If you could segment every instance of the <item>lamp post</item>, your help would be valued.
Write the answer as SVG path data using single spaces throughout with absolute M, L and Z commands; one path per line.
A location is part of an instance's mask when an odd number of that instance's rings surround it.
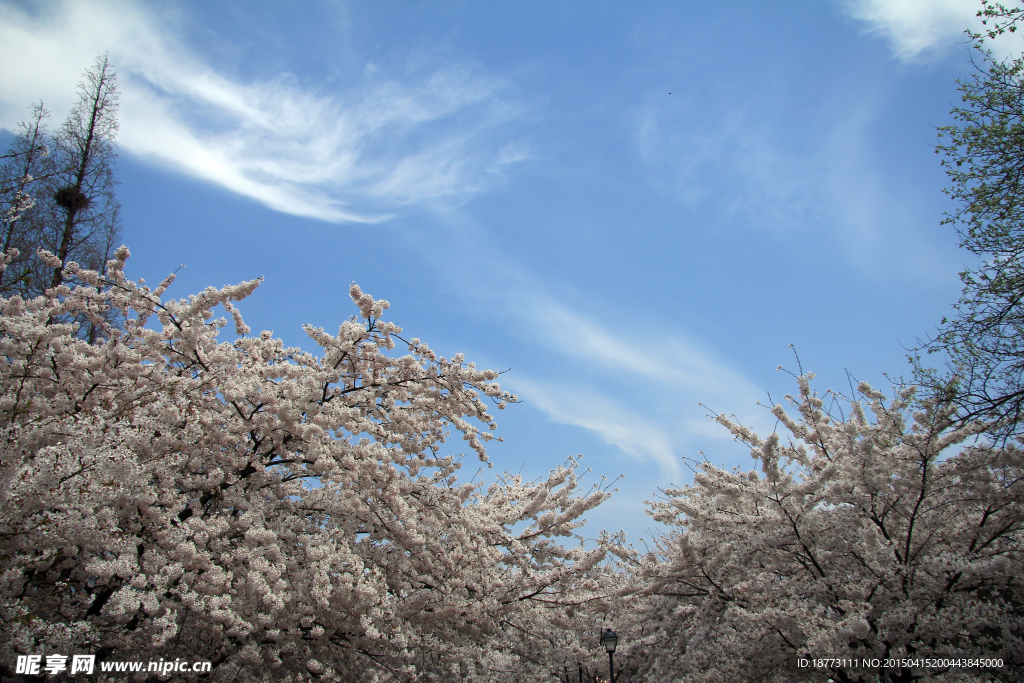
M 613 654 L 616 648 L 618 638 L 615 632 L 611 629 L 607 629 L 601 637 L 601 641 L 609 655 L 609 683 L 614 683 L 614 679 Z

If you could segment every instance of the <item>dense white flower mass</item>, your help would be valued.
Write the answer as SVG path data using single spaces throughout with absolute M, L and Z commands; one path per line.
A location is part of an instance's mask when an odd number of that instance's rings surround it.
M 654 516 L 678 529 L 662 540 L 661 553 L 646 558 L 637 571 L 649 581 L 647 602 L 630 628 L 635 656 L 647 681 L 838 681 L 850 683 L 918 681 L 1019 681 L 1024 658 L 1024 453 L 1016 446 L 996 447 L 974 437 L 987 428 L 982 422 L 958 427 L 953 423 L 954 406 L 915 400 L 915 389 L 905 389 L 891 402 L 865 383 L 856 388 L 866 400 L 837 400 L 831 405 L 849 412 L 829 415 L 823 400 L 839 399 L 834 393 L 822 397 L 810 390 L 810 375 L 799 377 L 799 397 L 788 397 L 800 416 L 794 417 L 778 404 L 771 411 L 790 435 L 761 437 L 722 415 L 716 419 L 749 447 L 760 471 L 725 470 L 702 462 L 692 485 L 672 490 L 651 508 Z
M 953 407 L 903 389 L 892 402 L 864 383 L 858 400 L 816 395 L 801 376 L 795 416 L 777 404 L 771 412 L 790 435 L 760 436 L 722 415 L 716 419 L 750 449 L 759 469 L 727 471 L 702 462 L 691 486 L 668 490 L 650 512 L 676 529 L 643 558 L 606 533 L 589 545 L 578 534 L 583 515 L 609 497 L 606 485 L 581 492 L 574 458 L 535 483 L 507 473 L 488 485 L 457 482 L 458 456 L 445 453 L 448 436 L 458 433 L 481 461 L 496 425 L 488 407 L 518 400 L 497 385 L 498 372 L 478 369 L 459 354 L 448 360 L 381 317 L 389 305 L 352 286 L 350 293 L 361 315 L 341 324 L 336 334 L 307 326 L 318 354 L 286 347 L 268 331 L 252 336 L 236 306 L 260 281 L 214 289 L 178 301 L 161 299 L 174 277 L 152 290 L 123 276 L 128 250 L 122 247 L 103 275 L 67 264 L 78 286 L 61 285 L 34 299 L 0 299 L 0 675 L 18 655 L 95 654 L 98 662 L 146 659 L 209 661 L 213 680 L 506 681 L 601 674 L 608 668 L 596 638 L 607 624 L 620 631 L 616 670 L 623 680 L 706 683 L 741 681 L 1016 681 L 1024 660 L 1024 450 L 980 439 L 991 425 L 956 423 Z M 222 342 L 218 307 L 233 318 L 235 337 Z M 79 331 L 90 322 L 101 332 L 88 340 Z
M 432 677 L 495 680 L 535 667 L 546 670 L 556 637 L 574 627 L 572 606 L 599 604 L 615 584 L 597 564 L 611 551 L 626 556 L 617 539 L 606 537 L 586 548 L 576 533 L 582 515 L 607 498 L 607 490 L 579 491 L 575 459 L 532 484 L 508 474 L 487 488 L 455 481 L 458 459 L 441 453 L 449 433 L 458 433 L 482 461 L 494 424 L 486 400 L 502 406 L 517 399 L 499 388 L 497 372 L 438 356 L 419 340 L 401 341 L 399 327 L 380 318 L 389 305 L 351 287 L 361 318 L 343 323 L 335 334 L 306 327 L 320 353 L 287 348 L 267 331 L 252 337 L 235 304 L 251 293 L 260 281 L 204 291 L 179 301 L 161 299 L 173 276 L 152 290 L 123 276 L 128 250 L 122 246 L 104 275 L 67 265 L 82 287 L 60 286 L 33 300 L 0 299 L 0 659 L 41 652 L 96 653 L 100 659 L 173 658 L 211 661 L 215 680 L 428 680 Z M 237 337 L 229 342 L 218 338 L 227 319 L 214 317 L 218 305 L 232 316 Z M 102 331 L 92 344 L 75 335 L 84 319 Z M 399 342 L 409 347 L 406 356 L 387 355 Z M 110 325 L 110 308 L 120 312 L 124 326 Z

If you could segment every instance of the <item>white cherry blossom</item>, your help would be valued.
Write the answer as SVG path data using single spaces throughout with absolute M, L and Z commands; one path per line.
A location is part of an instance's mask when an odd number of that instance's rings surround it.
M 626 557 L 619 538 L 605 537 L 586 547 L 578 534 L 581 516 L 611 495 L 604 486 L 581 492 L 575 458 L 552 470 L 548 478 L 530 483 L 508 474 L 487 487 L 455 480 L 461 459 L 446 441 L 457 433 L 483 462 L 495 425 L 490 409 L 517 400 L 497 384 L 499 373 L 438 355 L 418 339 L 402 340 L 400 328 L 381 317 L 389 305 L 351 286 L 362 319 L 343 322 L 335 333 L 307 326 L 317 354 L 286 346 L 269 332 L 251 335 L 236 306 L 261 283 L 255 280 L 175 300 L 162 298 L 173 276 L 153 290 L 124 276 L 128 249 L 121 248 L 103 276 L 67 263 L 79 287 L 60 286 L 35 299 L 0 298 L 0 662 L 36 652 L 96 653 L 99 659 L 209 659 L 217 680 L 409 681 L 448 678 L 499 680 L 528 673 L 547 676 L 560 653 L 550 646 L 574 624 L 565 610 L 601 602 L 610 589 L 592 577 L 609 550 Z M 82 340 L 69 320 L 89 319 L 102 331 L 93 344 Z M 225 342 L 218 307 L 232 317 L 236 336 Z M 123 328 L 109 325 L 111 307 L 121 313 Z

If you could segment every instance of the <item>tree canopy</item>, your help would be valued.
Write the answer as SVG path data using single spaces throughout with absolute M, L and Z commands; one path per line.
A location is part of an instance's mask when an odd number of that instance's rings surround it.
M 575 534 L 582 515 L 609 496 L 603 489 L 580 495 L 574 459 L 533 484 L 510 474 L 489 485 L 457 482 L 458 458 L 441 452 L 452 430 L 483 460 L 494 423 L 485 400 L 502 407 L 515 397 L 500 389 L 495 371 L 478 369 L 460 356 L 441 358 L 418 339 L 402 340 L 399 327 L 381 317 L 389 305 L 351 287 L 361 321 L 344 321 L 335 334 L 306 327 L 320 355 L 286 347 L 268 331 L 251 336 L 236 306 L 260 281 L 214 289 L 177 301 L 162 299 L 174 276 L 152 290 L 123 276 L 128 249 L 121 247 L 104 274 L 63 263 L 63 275 L 81 285 L 58 285 L 44 297 L 0 299 L 0 560 L 0 638 L 7 658 L 46 649 L 100 652 L 101 658 L 134 659 L 144 652 L 212 663 L 216 677 L 225 679 L 420 680 L 432 676 L 490 680 L 550 664 L 552 638 L 573 622 L 564 610 L 602 601 L 611 586 L 592 570 L 610 552 L 627 553 L 607 536 L 588 549 Z M 83 340 L 75 333 L 82 316 L 101 329 L 100 341 Z M 227 318 L 214 317 L 218 305 L 234 319 L 235 340 L 219 339 Z M 59 257 L 41 250 L 46 267 L 62 267 Z M 106 322 L 109 308 L 126 321 L 121 328 Z M 408 354 L 387 355 L 400 342 Z
M 954 426 L 952 404 L 916 400 L 914 388 L 905 389 L 891 402 L 863 382 L 858 388 L 864 400 L 846 399 L 846 417 L 827 413 L 824 400 L 841 409 L 844 401 L 833 394 L 820 397 L 810 389 L 810 375 L 799 378 L 799 396 L 789 398 L 797 417 L 778 404 L 771 411 L 789 434 L 762 437 L 722 415 L 717 420 L 750 449 L 757 469 L 728 471 L 705 462 L 698 466 L 692 485 L 665 491 L 666 499 L 653 503 L 650 514 L 676 528 L 636 569 L 648 582 L 646 607 L 638 609 L 631 633 L 646 681 L 836 681 L 844 683 L 1019 680 L 1024 642 L 1024 451 L 971 442 L 990 425 L 978 422 Z M 827 659 L 829 663 L 801 668 L 798 660 Z M 971 666 L 944 663 L 962 658 L 978 660 Z
M 946 191 L 957 203 L 944 222 L 956 226 L 963 248 L 982 259 L 979 264 L 962 272 L 963 292 L 953 314 L 943 319 L 937 334 L 922 347 L 930 353 L 938 352 L 946 358 L 946 372 L 927 370 L 917 358 L 918 379 L 934 393 L 947 396 L 957 407 L 960 419 L 997 418 L 1001 424 L 992 430 L 995 437 L 1019 434 L 1024 412 L 1024 174 L 1024 56 L 999 61 L 984 45 L 984 39 L 1015 32 L 1024 11 L 985 1 L 979 14 L 986 22 L 984 33 L 970 33 L 977 49 L 976 74 L 960 83 L 962 103 L 951 110 L 955 123 L 939 128 L 937 151 L 953 185 Z

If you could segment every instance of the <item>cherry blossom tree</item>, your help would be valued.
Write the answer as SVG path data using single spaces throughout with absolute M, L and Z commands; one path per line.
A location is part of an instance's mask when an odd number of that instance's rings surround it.
M 236 305 L 258 286 L 258 280 L 165 301 L 173 275 L 152 289 L 123 275 L 128 252 L 123 246 L 101 274 L 40 250 L 46 268 L 63 268 L 61 283 L 38 298 L 0 297 L 0 666 L 10 666 L 17 653 L 96 653 L 99 660 L 164 659 L 209 660 L 216 680 L 331 680 L 336 681 L 507 680 L 524 675 L 547 678 L 563 660 L 550 646 L 574 626 L 571 613 L 607 599 L 611 586 L 594 577 L 609 551 L 627 557 L 619 538 L 606 536 L 585 547 L 578 533 L 582 515 L 611 495 L 604 485 L 581 490 L 575 458 L 534 483 L 507 474 L 488 486 L 455 480 L 461 462 L 445 443 L 455 432 L 482 462 L 495 425 L 487 401 L 501 409 L 516 398 L 499 387 L 497 372 L 466 363 L 461 353 L 446 359 L 381 316 L 389 305 L 351 286 L 360 317 L 342 323 L 336 333 L 307 326 L 318 355 L 287 347 L 269 331 L 252 336 Z M 77 331 L 87 321 L 102 332 L 91 342 Z M 220 338 L 230 316 L 236 336 L 229 342 Z M 111 311 L 126 322 L 111 326 Z
M 978 437 L 988 424 L 955 422 L 955 405 L 916 400 L 914 388 L 901 390 L 892 402 L 863 382 L 858 388 L 861 398 L 844 400 L 832 392 L 821 397 L 811 390 L 808 375 L 799 377 L 799 397 L 787 397 L 797 416 L 778 404 L 771 410 L 789 436 L 774 433 L 763 438 L 723 415 L 716 419 L 750 449 L 758 469 L 728 471 L 704 461 L 697 468 L 692 485 L 665 491 L 666 498 L 652 504 L 652 515 L 677 529 L 662 540 L 660 551 L 639 560 L 635 573 L 648 581 L 644 605 L 633 622 L 635 649 L 644 652 L 644 681 L 806 681 L 873 682 L 1018 680 L 1024 661 L 1024 453 L 1015 445 L 998 448 Z M 921 666 L 923 658 L 1002 660 L 1002 667 Z M 797 658 L 831 658 L 832 664 L 799 668 Z M 863 667 L 863 660 L 904 660 L 876 667 Z M 834 410 L 848 405 L 846 415 L 825 410 L 826 399 Z

